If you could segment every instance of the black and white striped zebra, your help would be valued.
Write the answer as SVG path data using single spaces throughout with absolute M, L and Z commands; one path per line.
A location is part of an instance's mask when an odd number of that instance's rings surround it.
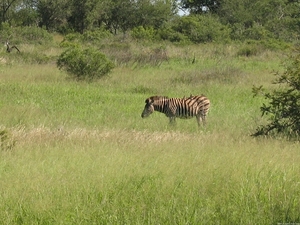
M 196 117 L 199 127 L 201 124 L 201 120 L 204 126 L 206 123 L 206 116 L 209 110 L 210 102 L 208 98 L 204 95 L 196 96 L 191 95 L 190 97 L 178 98 L 170 98 L 163 96 L 153 96 L 146 99 L 145 102 L 146 104 L 141 116 L 143 118 L 147 117 L 155 111 L 163 113 L 170 119 L 170 123 L 175 122 L 176 117 L 184 119 Z

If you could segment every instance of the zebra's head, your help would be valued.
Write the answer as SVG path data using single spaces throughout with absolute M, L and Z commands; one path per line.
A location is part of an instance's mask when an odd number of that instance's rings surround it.
M 162 111 L 164 107 L 164 103 L 165 104 L 167 100 L 168 102 L 168 97 L 164 96 L 154 96 L 147 98 L 145 101 L 146 104 L 142 113 L 141 116 L 143 118 L 147 117 L 155 111 L 163 112 Z
M 151 97 L 145 100 L 145 102 L 146 104 L 142 113 L 141 116 L 143 118 L 147 117 L 154 112 L 154 104 L 153 106 L 154 101 L 152 97 Z

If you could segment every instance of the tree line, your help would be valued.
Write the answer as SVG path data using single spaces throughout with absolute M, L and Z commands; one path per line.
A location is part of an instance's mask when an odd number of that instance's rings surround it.
M 248 39 L 260 40 L 270 38 L 286 41 L 295 41 L 299 40 L 300 32 L 300 4 L 299 0 L 0 0 L 0 14 L 1 24 L 7 23 L 11 26 L 35 26 L 42 27 L 49 31 L 53 31 L 60 32 L 64 34 L 72 32 L 84 33 L 86 31 L 100 28 L 108 31 L 114 34 L 122 33 L 124 34 L 137 28 L 146 30 L 146 33 L 153 32 L 162 39 L 166 39 L 172 41 L 182 41 L 203 42 L 216 41 L 223 39 L 243 40 Z M 184 16 L 181 14 L 178 12 L 185 12 Z

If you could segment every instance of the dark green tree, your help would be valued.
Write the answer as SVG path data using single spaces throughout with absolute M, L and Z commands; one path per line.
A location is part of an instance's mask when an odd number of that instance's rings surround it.
M 300 47 L 298 47 L 295 54 L 291 58 L 289 62 L 286 66 L 286 70 L 281 74 L 276 74 L 277 77 L 274 83 L 280 86 L 278 88 L 270 92 L 266 92 L 262 87 L 254 87 L 252 92 L 256 95 L 261 94 L 268 100 L 268 104 L 263 104 L 261 108 L 262 116 L 268 116 L 268 124 L 259 126 L 253 136 L 266 135 L 270 134 L 283 133 L 289 136 L 300 136 Z
M 73 30 L 82 34 L 82 33 L 88 29 L 92 29 L 94 25 L 98 25 L 98 22 L 102 15 L 104 10 L 106 9 L 105 4 L 103 4 L 107 1 L 91 0 L 69 0 L 70 14 L 68 18 L 67 18 L 69 25 Z M 101 12 L 101 8 L 103 9 Z
M 168 0 L 170 1 L 158 0 L 154 1 L 148 0 L 138 0 L 140 1 L 136 1 L 136 11 L 134 16 L 138 26 L 149 27 L 153 27 L 157 29 L 165 22 L 170 20 L 177 12 L 177 7 L 174 1 Z
M 174 0 L 154 0 L 138 0 L 134 1 L 130 0 L 114 0 L 109 3 L 108 11 L 104 22 L 106 26 L 111 32 L 115 34 L 118 32 L 124 33 L 129 30 L 135 27 L 141 26 L 146 27 L 153 27 L 157 29 L 159 27 L 166 21 L 168 21 L 176 12 L 176 5 Z
M 129 29 L 134 27 L 138 25 L 134 18 L 134 15 L 136 11 L 135 3 L 129 0 L 115 0 L 110 2 L 110 6 L 106 15 L 104 22 L 106 26 L 113 34 L 117 34 L 118 30 L 124 33 Z
M 66 20 L 65 20 L 69 13 L 68 7 L 69 1 L 70 0 L 37 0 L 36 3 L 36 8 L 40 18 L 40 23 L 38 24 L 42 27 L 44 27 L 48 30 L 52 29 L 56 29 L 59 25 L 63 24 Z
M 229 39 L 230 29 L 220 23 L 218 17 L 211 15 L 190 15 L 181 17 L 173 24 L 172 28 L 173 30 L 182 34 L 189 39 L 192 43 L 201 43 L 210 42 L 217 41 L 215 42 L 228 41 Z
M 222 4 L 222 0 L 182 0 L 181 3 L 182 8 L 185 9 L 187 9 L 191 12 L 189 13 L 195 14 L 208 13 L 206 12 L 216 13 L 221 5 Z
M 40 19 L 39 15 L 36 9 L 35 10 L 35 5 L 33 5 L 31 1 L 23 1 L 21 4 L 16 6 L 17 10 L 14 10 L 11 14 L 11 21 L 12 25 L 19 26 L 34 26 L 38 25 L 38 22 Z
M 219 16 L 222 23 L 226 24 L 230 24 L 232 25 L 237 23 L 241 24 L 246 28 L 248 28 L 252 26 L 255 21 L 254 15 L 258 9 L 256 9 L 256 3 L 260 1 L 261 0 L 250 0 L 252 1 L 246 0 L 222 0 L 222 5 L 219 5 L 218 11 L 217 13 Z
M 252 39 L 250 34 L 254 32 L 269 32 L 269 35 L 254 35 L 254 39 L 261 39 L 263 36 L 268 37 L 272 36 L 274 38 L 286 40 L 295 40 L 299 34 L 300 30 L 299 26 L 300 14 L 300 2 L 292 2 L 288 0 L 223 0 L 218 10 L 218 14 L 223 24 L 230 24 L 233 30 L 239 40 L 240 39 L 247 38 Z
M 21 0 L 0 0 L 0 16 L 1 22 L 6 22 L 10 19 L 9 16 L 9 12 L 12 10 L 14 10 L 14 6 L 18 5 L 19 4 Z
M 268 0 L 268 2 L 265 7 L 266 11 L 264 14 L 260 15 L 261 20 L 266 22 L 262 24 L 271 32 L 272 32 L 275 38 L 287 41 L 299 40 L 300 34 L 300 1 L 283 0 L 279 0 L 275 1 Z
M 182 7 L 189 10 L 191 14 L 209 13 L 217 15 L 222 23 L 226 25 L 230 24 L 232 31 L 232 38 L 241 40 L 248 39 L 254 39 L 258 40 L 270 38 L 280 39 L 286 41 L 292 41 L 299 40 L 300 34 L 300 2 L 296 0 L 180 0 Z

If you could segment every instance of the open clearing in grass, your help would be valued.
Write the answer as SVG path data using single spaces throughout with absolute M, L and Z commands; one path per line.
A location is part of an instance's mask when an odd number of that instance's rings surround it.
M 0 129 L 1 133 L 0 170 L 0 223 L 5 224 L 188 224 L 270 224 L 299 222 L 300 200 L 299 176 L 300 168 L 299 143 L 265 138 L 253 138 L 249 136 L 262 121 L 259 108 L 265 99 L 251 97 L 252 85 L 269 85 L 273 78 L 272 71 L 279 69 L 280 53 L 267 52 L 251 57 L 237 57 L 235 46 L 216 47 L 207 45 L 195 47 L 196 64 L 189 63 L 190 49 L 169 48 L 171 60 L 156 67 L 118 67 L 108 77 L 93 83 L 71 81 L 52 64 L 32 65 L 17 64 L 1 65 L 0 82 Z M 156 112 L 147 119 L 140 118 L 145 99 L 152 95 L 167 95 L 171 97 L 181 97 L 201 93 L 206 94 L 212 102 L 207 127 L 199 129 L 195 118 L 188 120 L 177 120 L 176 126 L 170 126 L 167 116 Z

